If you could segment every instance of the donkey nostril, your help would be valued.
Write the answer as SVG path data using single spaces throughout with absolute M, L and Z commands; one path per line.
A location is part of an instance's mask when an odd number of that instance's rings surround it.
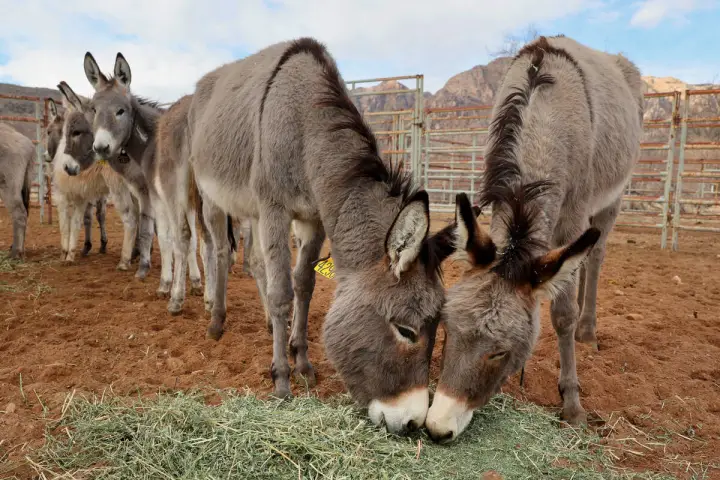
M 407 424 L 405 428 L 410 432 L 414 432 L 418 430 L 419 426 L 414 420 L 410 420 Z

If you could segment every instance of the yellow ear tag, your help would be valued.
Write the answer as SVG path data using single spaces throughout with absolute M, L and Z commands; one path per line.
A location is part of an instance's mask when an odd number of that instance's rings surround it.
M 327 259 L 320 261 L 315 265 L 314 270 L 323 276 L 329 279 L 334 279 L 335 275 L 334 261 L 333 261 L 332 257 L 328 257 Z

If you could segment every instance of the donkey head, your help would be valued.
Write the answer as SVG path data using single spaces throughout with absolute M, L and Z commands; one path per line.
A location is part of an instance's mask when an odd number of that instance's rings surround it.
M 470 263 L 471 268 L 461 280 L 449 290 L 442 316 L 446 333 L 440 380 L 427 419 L 427 427 L 431 437 L 437 441 L 452 441 L 470 424 L 474 409 L 484 406 L 510 376 L 520 370 L 530 356 L 539 334 L 539 307 L 541 298 L 551 299 L 562 290 L 563 283 L 572 280 L 574 273 L 599 238 L 600 232 L 592 227 L 571 244 L 536 255 L 526 255 L 524 265 L 512 265 L 512 272 L 523 274 L 508 275 L 498 266 L 515 246 L 510 242 L 500 248 L 477 222 L 467 195 L 459 194 L 456 200 L 456 220 L 455 241 L 458 252 Z
M 389 431 L 396 433 L 423 426 L 429 405 L 428 380 L 430 362 L 440 310 L 444 301 L 444 289 L 439 275 L 436 270 L 440 262 L 452 252 L 452 225 L 428 238 L 429 221 L 429 201 L 427 192 L 420 191 L 406 201 L 385 234 L 385 254 L 381 261 L 369 267 L 348 272 L 338 272 L 338 282 L 333 303 L 326 317 L 324 332 L 324 341 L 326 352 L 354 399 L 360 406 L 367 407 L 370 419 L 376 424 L 384 423 Z
M 49 107 L 50 113 L 48 121 L 48 125 L 46 130 L 47 140 L 47 161 L 52 162 L 55 156 L 61 139 L 63 135 L 64 116 L 58 112 L 58 107 L 53 99 L 49 99 Z
M 74 176 L 93 165 L 94 157 L 92 149 L 93 137 L 91 125 L 91 111 L 87 99 L 81 99 L 64 80 L 57 86 L 63 95 L 63 104 L 65 111 L 62 116 L 58 115 L 56 106 L 54 102 L 50 104 L 52 119 L 48 129 L 48 151 L 54 161 L 60 162 L 56 168 L 61 168 L 69 175 Z
M 100 70 L 97 63 L 91 53 L 87 52 L 84 59 L 84 69 L 87 78 L 95 90 L 92 102 L 94 140 L 93 148 L 98 157 L 108 160 L 116 158 L 120 155 L 125 145 L 129 140 L 132 134 L 134 123 L 133 119 L 134 113 L 133 109 L 132 96 L 130 91 L 131 73 L 129 65 L 121 53 L 117 53 L 114 70 L 114 76 L 109 80 Z

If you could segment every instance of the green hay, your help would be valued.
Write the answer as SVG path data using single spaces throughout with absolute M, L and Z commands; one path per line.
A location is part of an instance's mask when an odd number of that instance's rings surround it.
M 506 479 L 550 479 L 662 478 L 653 474 L 632 474 L 615 469 L 596 443 L 597 438 L 575 429 L 560 428 L 556 420 L 539 407 L 520 403 L 507 396 L 498 396 L 475 416 L 470 428 L 453 445 L 437 446 L 420 433 L 411 438 L 392 436 L 377 428 L 345 401 L 331 404 L 307 397 L 300 397 L 286 403 L 263 401 L 251 395 L 230 395 L 218 406 L 205 405 L 202 396 L 179 393 L 132 401 L 117 399 L 76 400 L 64 408 L 64 418 L 50 427 L 44 448 L 28 460 L 41 478 L 80 478 L 125 479 L 145 478 L 200 479 L 240 478 L 247 479 L 323 478 L 338 479 L 413 479 L 480 478 L 485 471 L 496 470 Z

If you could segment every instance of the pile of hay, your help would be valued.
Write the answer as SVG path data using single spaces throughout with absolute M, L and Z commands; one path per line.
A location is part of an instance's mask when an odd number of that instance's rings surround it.
M 325 478 L 340 479 L 413 479 L 482 478 L 485 472 L 494 471 L 506 479 L 564 478 L 568 479 L 631 478 L 628 474 L 616 470 L 590 435 L 570 428 L 559 428 L 557 420 L 539 407 L 520 403 L 508 396 L 499 396 L 477 414 L 471 426 L 454 444 L 446 446 L 433 445 L 422 432 L 411 438 L 392 436 L 375 427 L 344 400 L 326 404 L 314 398 L 300 397 L 290 402 L 267 402 L 250 395 L 231 394 L 218 406 L 207 405 L 199 394 L 160 394 L 155 399 L 77 399 L 67 405 L 62 419 L 49 426 L 45 447 L 28 459 L 41 478 L 83 478 L 132 479 L 136 478 L 201 479 L 239 478 L 246 479 Z M 660 478 L 648 474 L 632 478 Z

